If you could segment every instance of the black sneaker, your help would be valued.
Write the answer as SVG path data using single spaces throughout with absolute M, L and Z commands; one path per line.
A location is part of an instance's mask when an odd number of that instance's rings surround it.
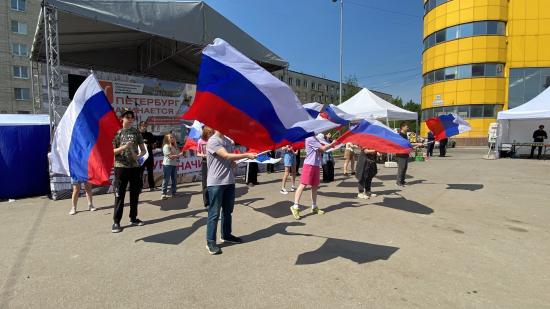
M 207 242 L 207 243 L 206 247 L 210 254 L 213 255 L 221 254 L 222 252 L 221 248 L 214 242 Z
M 131 226 L 143 226 L 145 223 L 139 219 L 136 218 L 136 219 L 131 220 L 130 223 Z
M 122 231 L 122 227 L 121 229 L 120 224 L 116 223 L 115 222 L 112 226 L 112 233 L 118 233 Z
M 243 243 L 242 239 L 238 237 L 231 235 L 230 235 L 226 237 L 222 237 L 221 240 L 222 243 L 228 243 L 239 244 Z

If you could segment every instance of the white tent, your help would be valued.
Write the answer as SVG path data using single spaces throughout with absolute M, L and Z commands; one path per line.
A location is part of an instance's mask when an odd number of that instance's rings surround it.
M 499 130 L 497 143 L 498 145 L 515 142 L 522 143 L 533 142 L 532 134 L 542 123 L 546 128 L 550 127 L 550 87 L 531 100 L 517 107 L 509 110 L 499 112 L 497 118 L 499 125 Z M 521 153 L 528 153 L 531 149 L 521 148 Z
M 397 120 L 417 120 L 418 116 L 417 113 L 405 110 L 390 103 L 377 96 L 366 88 L 364 88 L 356 94 L 356 95 L 339 105 L 338 106 L 339 109 L 347 113 L 363 118 L 373 118 L 384 121 Z

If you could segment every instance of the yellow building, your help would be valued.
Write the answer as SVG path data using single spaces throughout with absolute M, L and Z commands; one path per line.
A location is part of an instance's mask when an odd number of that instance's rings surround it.
M 467 145 L 486 145 L 489 124 L 496 121 L 496 113 L 501 110 L 516 107 L 532 99 L 550 85 L 550 0 L 424 0 L 424 49 L 422 59 L 423 84 L 421 97 L 422 117 L 421 135 L 426 136 L 427 130 L 424 120 L 438 115 L 455 112 L 472 124 L 472 130 L 456 137 L 457 144 Z

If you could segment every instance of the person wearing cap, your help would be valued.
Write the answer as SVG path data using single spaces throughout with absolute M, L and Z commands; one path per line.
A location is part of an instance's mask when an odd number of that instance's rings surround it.
M 145 169 L 147 169 L 147 177 L 150 191 L 155 191 L 154 168 L 154 163 L 153 146 L 155 141 L 155 137 L 152 133 L 147 131 L 147 124 L 144 120 L 139 123 L 139 129 L 143 139 L 146 145 L 149 156 L 141 168 L 140 173 L 140 179 L 143 179 Z
M 324 214 L 324 212 L 317 207 L 317 190 L 320 183 L 320 169 L 322 161 L 322 157 L 323 153 L 334 146 L 337 142 L 330 143 L 330 144 L 325 141 L 322 132 L 316 136 L 306 138 L 305 142 L 306 156 L 302 170 L 302 174 L 300 178 L 300 184 L 297 189 L 295 194 L 294 205 L 290 207 L 291 212 L 294 218 L 298 220 L 301 218 L 300 215 L 299 203 L 302 193 L 306 186 L 311 186 L 312 209 L 312 213 L 317 214 Z
M 124 201 L 128 184 L 130 185 L 130 226 L 140 226 L 144 225 L 143 221 L 137 218 L 139 196 L 142 185 L 141 172 L 141 168 L 138 159 L 145 154 L 146 150 L 143 138 L 140 132 L 133 125 L 135 117 L 134 112 L 129 109 L 124 109 L 121 114 L 122 122 L 122 128 L 116 133 L 112 143 L 114 148 L 115 159 L 114 170 L 114 175 L 115 207 L 114 205 L 112 232 L 117 233 L 122 231 L 120 224 L 123 215 Z

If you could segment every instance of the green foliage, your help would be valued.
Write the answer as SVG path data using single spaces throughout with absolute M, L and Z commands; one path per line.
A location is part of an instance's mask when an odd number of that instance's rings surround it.
M 346 77 L 345 76 L 343 83 L 343 88 L 347 90 L 345 92 L 342 96 L 342 102 L 344 102 L 352 97 L 356 94 L 362 89 L 359 85 L 357 77 L 354 75 L 350 75 Z

